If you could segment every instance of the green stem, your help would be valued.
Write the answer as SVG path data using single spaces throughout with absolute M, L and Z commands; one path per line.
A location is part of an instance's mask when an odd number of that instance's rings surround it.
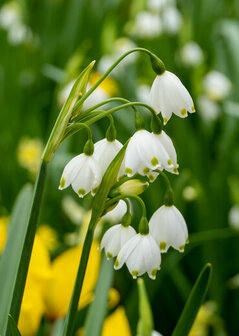
M 63 335 L 66 336 L 72 336 L 74 331 L 75 315 L 76 310 L 77 312 L 78 304 L 82 288 L 87 265 L 91 248 L 92 243 L 94 234 L 94 231 L 96 224 L 94 221 L 94 218 L 91 218 L 91 222 L 90 220 L 89 226 L 85 239 L 82 251 L 80 262 L 74 288 L 70 305 L 68 313 L 65 321 Z
M 167 176 L 164 172 L 160 170 L 156 170 L 156 172 L 158 172 L 164 179 L 166 183 L 168 189 L 172 189 L 171 183 L 170 182 Z
M 124 195 L 120 195 L 106 202 L 105 208 L 107 209 L 109 207 L 113 204 L 122 199 L 123 200 L 130 198 L 137 200 L 137 201 L 140 205 L 142 209 L 142 217 L 146 217 L 146 208 L 145 204 L 141 198 L 136 195 L 132 194 L 126 194 Z
M 163 172 L 159 170 L 156 170 L 164 179 L 166 183 L 167 187 L 167 189 L 164 196 L 164 205 L 168 206 L 172 206 L 174 203 L 174 193 L 170 182 L 166 174 Z
M 154 115 L 156 114 L 155 110 L 150 106 L 144 103 L 140 102 L 130 102 L 116 107 L 104 112 L 105 113 L 100 113 L 100 114 L 95 116 L 85 122 L 88 126 L 89 125 L 109 115 L 110 114 L 122 109 L 129 107 L 136 106 L 141 106 L 146 108 Z
M 82 120 L 84 118 L 89 115 L 89 113 L 102 106 L 112 102 L 118 102 L 116 101 L 127 103 L 131 102 L 130 101 L 124 98 L 118 97 L 114 97 L 109 99 L 108 99 L 97 104 L 86 110 L 81 112 L 77 117 L 73 119 L 76 122 Z M 134 107 L 133 108 L 134 110 Z
M 76 109 L 83 104 L 83 103 L 86 99 L 102 82 L 112 71 L 123 59 L 132 53 L 137 52 L 142 52 L 147 53 L 150 57 L 153 68 L 155 71 L 152 60 L 158 60 L 163 64 L 161 60 L 159 60 L 157 56 L 148 50 L 144 48 L 135 48 L 130 50 L 125 53 L 115 61 L 95 84 L 87 91 L 81 99 L 76 103 L 75 108 Z
M 118 172 L 120 168 L 128 142 L 126 142 L 109 166 L 104 175 L 102 181 L 96 194 L 93 202 L 91 219 L 89 224 L 88 229 L 84 243 L 80 262 L 75 283 L 70 305 L 64 325 L 63 336 L 72 336 L 74 331 L 75 323 L 75 319 L 76 315 L 82 287 L 86 269 L 87 264 L 89 256 L 94 233 L 95 227 L 103 212 L 108 195 L 110 190 L 117 179 Z
M 23 295 L 30 261 L 37 225 L 39 215 L 41 206 L 46 178 L 47 168 L 47 162 L 42 161 L 39 169 L 37 178 L 35 184 L 32 204 L 24 244 L 20 260 L 19 266 L 16 277 L 15 285 L 13 293 L 13 299 L 11 303 L 10 312 L 9 312 L 17 324 L 18 321 L 22 299 Z M 8 323 L 7 331 L 6 335 L 11 335 L 10 331 L 10 327 Z

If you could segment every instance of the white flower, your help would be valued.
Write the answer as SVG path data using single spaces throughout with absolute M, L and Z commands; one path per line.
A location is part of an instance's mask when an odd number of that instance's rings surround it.
M 164 206 L 164 205 L 158 209 L 152 216 L 149 222 L 149 226 L 150 232 L 153 237 L 159 246 L 162 253 L 163 252 L 167 252 L 168 248 L 171 246 L 181 252 L 183 252 L 185 245 L 188 241 L 188 232 L 186 223 L 182 215 L 179 211 L 175 206 Z
M 170 6 L 164 9 L 162 16 L 163 28 L 164 31 L 170 35 L 173 35 L 177 33 L 181 27 L 182 23 L 182 18 L 181 14 L 177 8 L 173 6 Z
M 100 250 L 105 249 L 105 252 L 108 259 L 117 256 L 124 244 L 130 239 L 137 234 L 134 228 L 130 226 L 125 227 L 121 224 L 117 224 L 112 227 L 106 231 L 102 239 L 100 246 Z
M 155 279 L 157 271 L 160 269 L 161 260 L 161 256 L 159 248 L 153 238 L 150 234 L 144 235 L 139 233 L 135 235 L 131 239 L 126 242 L 120 251 L 116 260 L 114 268 L 118 269 L 122 267 L 125 262 L 127 266 L 134 279 L 143 274 L 147 272 L 150 278 Z
M 238 230 L 239 228 L 239 205 L 233 205 L 230 210 L 229 213 L 229 225 L 233 228 Z
M 176 75 L 166 70 L 162 75 L 158 75 L 155 79 L 152 86 L 150 94 L 151 104 L 157 113 L 162 113 L 164 123 L 165 125 L 170 118 L 173 112 L 178 116 L 182 118 L 187 117 L 187 112 L 193 113 L 195 110 L 192 99 L 189 93 L 180 80 Z
M 161 21 L 158 15 L 150 12 L 144 11 L 140 11 L 137 15 L 135 19 L 135 27 L 134 27 L 136 35 L 142 38 L 152 38 L 156 37 L 160 35 L 162 31 L 162 26 Z
M 215 102 L 217 101 L 211 99 L 205 95 L 199 95 L 198 98 L 197 102 L 198 106 L 199 114 L 203 120 L 207 123 L 211 123 L 215 121 L 219 118 L 220 114 L 220 108 L 218 102 Z
M 147 104 L 150 105 L 150 89 L 151 89 L 149 85 L 145 84 L 142 84 L 138 86 L 136 91 L 137 99 L 142 102 Z
M 170 140 L 163 131 L 160 135 L 156 135 L 145 130 L 139 130 L 134 134 L 130 140 L 126 150 L 125 159 L 125 170 L 127 175 L 131 176 L 138 172 L 139 174 L 148 176 L 151 175 L 152 170 L 158 169 L 162 170 L 165 169 L 171 172 L 174 168 L 178 168 L 173 163 L 176 158 L 175 156 L 177 152 L 173 153 L 173 145 L 170 144 Z M 171 156 L 172 152 L 173 154 L 172 159 Z
M 126 213 L 127 209 L 126 203 L 122 200 L 120 200 L 116 206 L 116 207 L 112 208 L 114 209 L 110 211 L 105 214 L 102 218 L 105 221 L 116 223 L 119 222 L 124 215 Z
M 195 42 L 194 41 L 190 41 L 184 45 L 180 51 L 180 56 L 182 61 L 185 65 L 195 67 L 200 65 L 203 61 L 204 57 L 203 52 L 199 45 Z
M 100 73 L 104 73 L 121 55 L 128 51 L 137 47 L 137 45 L 131 40 L 125 37 L 123 37 L 116 40 L 112 48 L 112 54 L 104 55 L 100 60 L 97 68 Z M 135 62 L 138 56 L 137 53 L 132 53 L 121 61 L 119 66 L 114 69 L 111 73 L 111 75 L 119 76 L 124 68 L 131 64 Z
M 178 169 L 177 171 L 178 166 L 177 161 L 177 156 L 176 151 L 174 147 L 173 143 L 170 137 L 163 131 L 162 130 L 160 134 L 153 134 L 153 135 L 155 139 L 159 144 L 159 149 L 161 144 L 167 153 L 169 158 L 168 164 L 169 164 L 169 160 L 172 164 L 170 167 L 166 166 L 162 167 L 164 168 L 168 171 L 173 173 L 178 174 Z
M 94 194 L 96 189 L 100 183 L 102 178 L 102 173 L 98 163 L 93 156 L 88 156 L 82 153 L 71 160 L 65 167 L 62 175 L 61 180 L 59 187 L 60 190 L 67 188 L 71 183 L 73 190 L 79 195 L 77 196 L 82 197 L 91 191 L 92 195 Z
M 170 5 L 175 5 L 175 0 L 148 0 L 147 5 L 148 8 L 152 10 L 159 11 Z
M 151 336 L 163 336 L 163 335 L 154 330 L 153 330 L 151 334 Z
M 232 85 L 230 80 L 223 73 L 216 71 L 212 70 L 214 71 L 211 71 L 204 77 L 203 82 L 203 87 L 205 91 L 205 92 L 208 96 L 210 98 L 213 100 L 221 100 L 228 96 L 230 92 Z
M 122 147 L 123 145 L 117 140 L 115 140 L 111 142 L 109 141 L 105 138 L 95 143 L 94 148 L 94 156 L 98 163 L 102 171 L 102 175 L 104 175 L 104 174 L 107 169 L 109 165 L 118 153 Z
M 12 26 L 21 21 L 21 9 L 17 2 L 10 2 L 3 5 L 0 10 L 0 27 L 1 27 L 7 30 L 8 28 L 9 30 Z
M 97 104 L 101 102 L 110 98 L 110 96 L 103 88 L 99 86 L 96 90 L 91 93 L 84 102 L 83 105 L 82 109 L 84 110 L 88 109 Z M 92 87 L 88 84 L 87 87 L 87 91 Z

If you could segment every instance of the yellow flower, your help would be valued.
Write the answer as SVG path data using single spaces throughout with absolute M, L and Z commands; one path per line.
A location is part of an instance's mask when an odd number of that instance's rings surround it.
M 19 320 L 18 326 L 22 336 L 31 336 L 35 335 L 39 327 L 40 322 L 44 312 L 44 308 L 43 293 L 45 287 L 50 276 L 50 258 L 47 250 L 45 246 L 40 237 L 36 235 L 33 247 L 31 259 L 23 298 Z
M 48 250 L 51 251 L 55 250 L 58 246 L 57 234 L 56 231 L 49 226 L 47 225 L 42 225 L 38 228 L 37 233 L 38 235 L 41 239 L 45 245 Z
M 121 335 L 127 336 L 131 336 L 131 333 L 129 324 L 125 311 L 123 307 L 120 307 L 116 309 L 114 313 L 113 313 L 107 318 L 106 319 L 103 325 L 102 336 L 113 336 L 111 335 L 118 336 L 123 336 Z
M 105 78 L 107 79 L 102 80 L 104 81 L 99 85 L 99 88 L 103 89 L 109 96 L 115 96 L 118 90 L 118 86 L 115 80 L 109 77 Z M 100 78 L 102 76 L 100 73 L 96 72 L 92 72 L 90 76 L 89 82 L 91 86 L 95 84 Z
M 24 168 L 26 168 L 32 175 L 36 175 L 40 162 L 41 157 L 43 150 L 43 145 L 41 140 L 37 138 L 30 138 L 26 137 L 21 139 L 18 148 L 17 155 L 19 164 Z
M 0 253 L 1 253 L 5 245 L 5 244 L 7 237 L 7 224 L 9 219 L 10 218 L 2 216 L 4 217 L 0 217 Z
M 110 315 L 108 316 L 104 322 L 102 330 L 101 336 L 131 336 L 131 332 L 128 320 L 125 311 L 123 307 L 119 307 Z M 84 328 L 82 328 L 77 331 L 77 336 L 80 336 L 84 335 Z
M 66 315 L 69 305 L 74 285 L 76 275 L 82 251 L 82 245 L 75 247 L 68 250 L 55 259 L 52 263 L 52 274 L 45 288 L 44 295 L 44 299 L 46 307 L 46 313 L 49 318 L 53 320 L 57 319 Z M 97 280 L 100 264 L 100 260 L 101 256 L 98 250 L 98 245 L 95 241 L 92 246 L 88 263 L 79 304 L 79 308 L 82 308 L 92 300 L 93 292 Z
M 108 307 L 110 309 L 112 309 L 119 303 L 120 299 L 120 295 L 118 291 L 115 288 L 111 288 L 109 292 L 109 296 Z
M 203 306 L 202 305 L 198 313 L 193 325 L 189 334 L 189 336 L 208 336 L 209 334 L 209 327 L 211 324 L 211 319 L 216 310 L 216 307 L 214 302 L 207 301 Z

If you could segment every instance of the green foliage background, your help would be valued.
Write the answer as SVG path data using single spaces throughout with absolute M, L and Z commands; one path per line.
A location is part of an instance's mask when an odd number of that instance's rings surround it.
M 197 275 L 207 261 L 213 264 L 213 275 L 208 298 L 218 303 L 218 313 L 224 321 L 227 334 L 233 336 L 238 334 L 239 292 L 228 285 L 228 280 L 239 272 L 239 240 L 237 232 L 229 231 L 228 214 L 231 206 L 239 202 L 238 178 L 239 168 L 239 121 L 239 60 L 238 56 L 239 38 L 239 2 L 235 0 L 180 0 L 177 5 L 183 16 L 183 25 L 178 35 L 174 36 L 163 35 L 152 40 L 134 39 L 138 46 L 147 48 L 163 59 L 168 70 L 176 73 L 191 93 L 195 102 L 202 89 L 202 77 L 212 69 L 220 70 L 232 80 L 233 88 L 230 96 L 220 104 L 221 114 L 216 122 L 207 125 L 197 113 L 183 120 L 173 116 L 165 129 L 174 141 L 180 166 L 180 176 L 170 176 L 175 192 L 175 203 L 184 215 L 190 232 L 191 242 L 182 255 L 172 251 L 163 256 L 162 270 L 158 274 L 157 280 L 153 282 L 145 277 L 146 285 L 153 311 L 156 329 L 161 331 L 163 335 L 170 335 L 174 327 Z M 38 137 L 46 142 L 59 110 L 57 103 L 57 95 L 66 78 L 72 78 L 93 59 L 97 61 L 105 54 L 110 52 L 115 39 L 126 36 L 125 25 L 143 1 L 113 0 L 44 0 L 40 1 L 22 0 L 20 4 L 24 14 L 24 23 L 30 27 L 36 36 L 36 43 L 13 46 L 9 44 L 4 30 L 0 30 L 0 149 L 1 157 L 0 174 L 1 178 L 0 197 L 1 214 L 10 213 L 15 198 L 21 187 L 30 179 L 27 171 L 20 167 L 17 161 L 17 148 L 19 141 L 23 136 Z M 62 195 L 57 189 L 62 170 L 69 157 L 80 152 L 86 136 L 82 131 L 61 147 L 50 166 L 50 170 L 40 222 L 45 222 L 57 229 L 61 237 L 64 233 L 73 231 L 74 227 L 65 216 L 60 206 Z M 154 76 L 146 56 L 141 54 L 138 59 L 127 72 L 123 72 L 118 82 L 120 95 L 128 99 L 136 99 L 137 78 L 151 84 Z M 137 287 L 135 282 L 128 273 L 120 271 L 114 274 L 114 285 L 120 292 L 133 333 L 135 332 L 138 318 Z M 195 40 L 204 51 L 206 61 L 197 69 L 188 69 L 177 60 L 177 50 L 188 40 Z M 148 217 L 161 205 L 164 186 L 160 179 L 145 192 L 143 197 L 147 205 Z M 127 116 L 131 111 L 117 113 L 118 139 L 123 142 L 134 132 L 133 118 Z M 183 187 L 192 185 L 198 190 L 198 196 L 194 201 L 188 202 L 182 196 Z M 102 139 L 108 122 L 102 121 L 93 127 L 94 140 Z M 88 207 L 91 199 L 79 200 L 71 190 L 66 190 L 78 201 Z M 218 239 L 217 231 L 202 235 L 202 231 L 225 229 Z

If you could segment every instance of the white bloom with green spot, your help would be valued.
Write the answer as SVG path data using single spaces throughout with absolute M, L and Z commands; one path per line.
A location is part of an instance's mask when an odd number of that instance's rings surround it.
M 195 112 L 193 101 L 189 93 L 178 77 L 174 74 L 166 70 L 163 74 L 157 76 L 154 81 L 151 89 L 150 96 L 151 104 L 157 113 L 161 113 L 163 118 L 164 124 L 170 119 L 173 113 L 182 118 L 187 117 L 188 113 L 192 113 Z
M 169 170 L 173 168 L 173 164 L 170 159 L 169 155 L 161 142 L 157 140 L 156 136 L 146 130 L 139 130 L 134 134 L 130 140 L 126 150 L 125 157 L 125 171 L 128 176 L 132 176 L 137 173 L 144 175 L 151 176 L 153 170 L 158 169 L 162 170 L 165 169 Z
M 177 156 L 175 148 L 171 139 L 164 131 L 160 131 L 162 132 L 159 134 L 153 134 L 155 139 L 159 144 L 159 148 L 161 145 L 166 151 L 168 155 L 170 162 L 166 162 L 169 163 L 165 166 L 163 168 L 168 171 L 175 174 L 178 174 L 178 169 Z M 170 166 L 168 165 L 171 161 L 171 165 Z
M 95 155 L 89 156 L 83 153 L 73 158 L 70 162 L 69 160 L 68 164 L 64 168 L 59 187 L 60 190 L 64 189 L 71 185 L 73 189 L 78 195 L 79 197 L 83 197 L 90 192 L 94 195 L 96 189 L 99 185 L 101 181 L 102 177 L 102 172 L 100 167 L 98 163 L 94 157 Z
M 124 244 L 130 239 L 137 234 L 134 228 L 130 226 L 125 227 L 121 224 L 117 224 L 112 227 L 106 231 L 102 239 L 100 246 L 100 250 L 105 249 L 105 254 L 106 252 L 107 259 L 117 256 Z
M 161 260 L 161 256 L 159 248 L 157 244 L 153 238 L 150 234 L 145 235 L 138 233 L 129 240 L 127 242 L 121 249 L 115 262 L 114 269 L 120 269 L 125 262 L 129 271 L 132 275 L 134 279 L 144 274 L 146 271 L 151 279 L 155 279 L 157 271 L 160 269 Z
M 157 243 L 162 253 L 163 252 L 167 252 L 168 248 L 171 246 L 181 252 L 183 252 L 185 247 L 186 243 L 188 243 L 188 231 L 186 223 L 182 215 L 178 209 L 174 206 L 167 206 L 163 205 L 153 214 L 149 222 L 149 226 L 150 232 L 153 237 Z
M 109 165 L 118 153 L 122 147 L 123 146 L 118 140 L 110 141 L 109 141 L 105 138 L 95 143 L 94 148 L 94 157 L 98 163 L 102 171 L 103 176 L 105 172 L 106 171 Z

